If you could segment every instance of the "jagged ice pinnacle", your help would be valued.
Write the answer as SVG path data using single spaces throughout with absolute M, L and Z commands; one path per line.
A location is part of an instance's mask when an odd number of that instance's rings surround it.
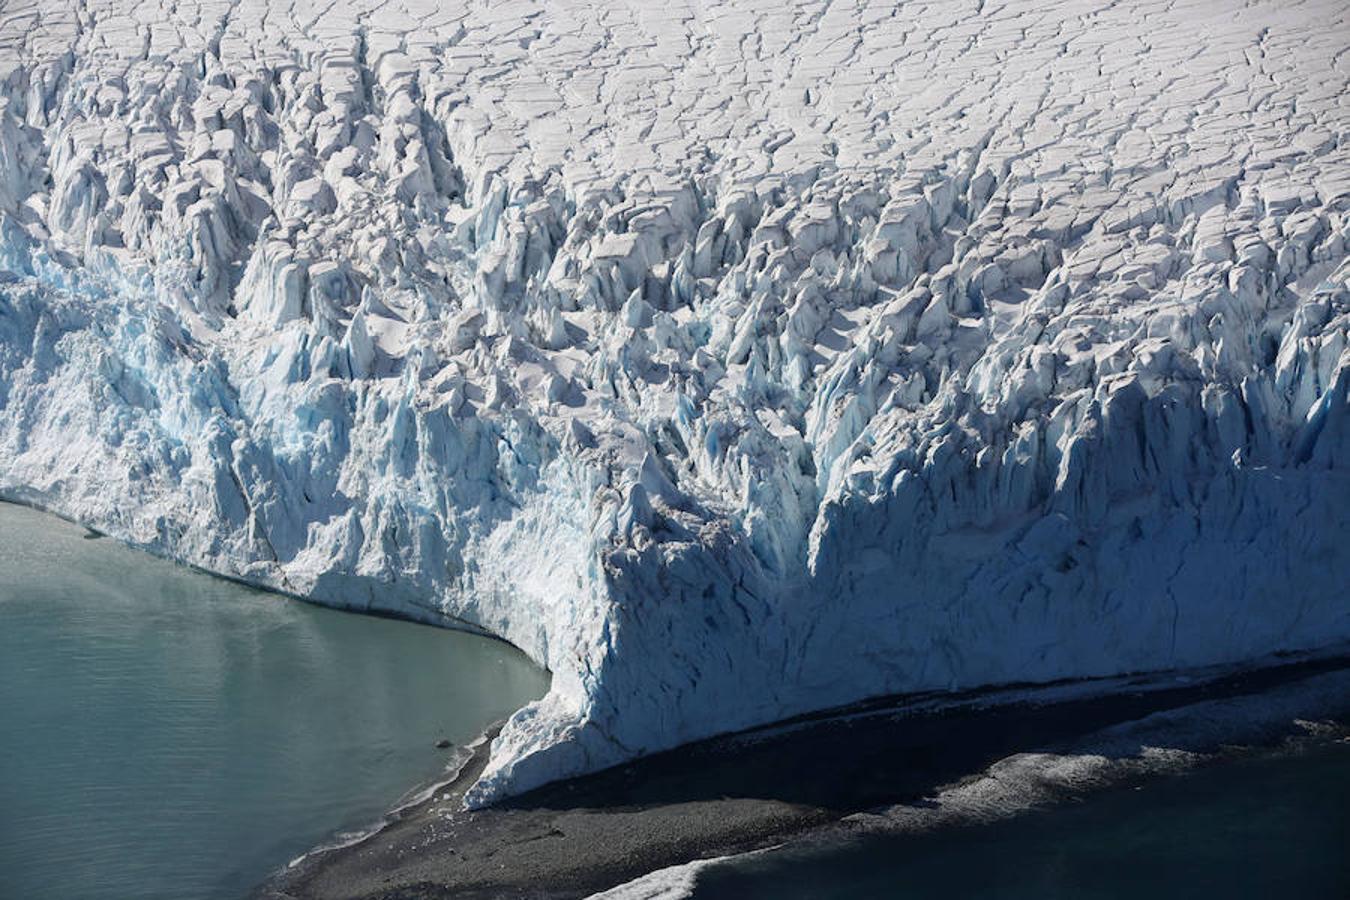
M 0 495 L 43 505 L 155 553 L 331 604 L 462 623 L 507 638 L 554 672 L 550 693 L 509 720 L 470 802 L 478 803 L 688 741 L 870 696 L 1233 662 L 1350 639 L 1350 145 L 1350 12 L 1340 3 L 1087 3 L 572 2 L 292 4 L 41 0 L 0 11 Z

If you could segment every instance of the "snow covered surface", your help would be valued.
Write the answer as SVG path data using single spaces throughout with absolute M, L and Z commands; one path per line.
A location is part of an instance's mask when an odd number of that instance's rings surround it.
M 555 673 L 551 692 L 507 723 L 473 803 L 716 733 L 875 695 L 1223 663 L 1350 638 L 1350 145 L 1350 13 L 1343 3 L 1109 3 L 572 2 L 291 4 L 41 0 L 0 10 L 0 495 L 39 504 L 158 553 L 332 604 L 459 620 L 510 639 Z

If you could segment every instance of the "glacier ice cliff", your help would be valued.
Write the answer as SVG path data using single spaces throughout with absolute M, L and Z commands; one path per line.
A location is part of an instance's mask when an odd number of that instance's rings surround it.
M 509 720 L 471 797 L 474 804 L 706 736 L 879 695 L 1236 662 L 1350 639 L 1350 11 L 1341 3 L 1022 2 L 475 3 L 44 0 L 0 11 L 0 496 L 42 505 L 153 552 L 324 603 L 462 624 L 507 638 L 554 672 L 550 693 Z

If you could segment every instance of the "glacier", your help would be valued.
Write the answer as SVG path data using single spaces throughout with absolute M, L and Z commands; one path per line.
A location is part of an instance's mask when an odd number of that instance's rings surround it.
M 1342 3 L 1036 2 L 541 2 L 40 0 L 0 10 L 0 497 L 45 507 L 150 552 L 318 602 L 465 627 L 506 638 L 554 674 L 549 694 L 508 720 L 468 801 L 475 805 L 705 737 L 883 695 L 1211 666 L 1350 641 L 1350 11 Z

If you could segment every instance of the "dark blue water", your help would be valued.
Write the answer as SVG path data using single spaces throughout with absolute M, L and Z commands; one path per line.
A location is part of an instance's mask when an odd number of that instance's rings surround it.
M 702 900 L 758 898 L 870 898 L 1042 900 L 1194 900 L 1201 898 L 1281 900 L 1345 900 L 1350 897 L 1350 744 L 1324 745 L 1295 754 L 1224 762 L 1183 775 L 1155 777 L 1139 787 L 1090 796 L 1083 801 L 992 824 L 914 835 L 871 838 L 848 845 L 767 854 L 712 866 L 700 875 L 693 896 Z
M 53 898 L 236 898 L 275 869 L 340 830 L 371 824 L 411 787 L 442 776 L 455 751 L 435 749 L 439 738 L 467 744 L 486 726 L 546 691 L 548 676 L 504 643 L 437 628 L 341 613 L 241 587 L 128 550 L 107 539 L 86 540 L 81 529 L 27 509 L 0 503 L 0 899 Z

